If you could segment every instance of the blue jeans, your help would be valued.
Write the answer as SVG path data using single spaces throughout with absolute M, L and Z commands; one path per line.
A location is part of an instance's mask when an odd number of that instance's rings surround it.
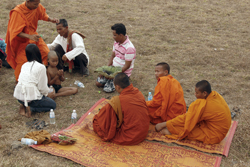
M 48 97 L 44 96 L 43 95 L 42 99 L 38 100 L 34 100 L 28 103 L 28 105 L 30 108 L 32 112 L 41 112 L 45 111 L 46 112 L 51 110 L 49 109 L 53 109 L 53 111 L 56 107 L 56 104 L 54 100 Z M 19 103 L 20 103 L 24 105 L 24 102 L 19 100 L 18 99 Z

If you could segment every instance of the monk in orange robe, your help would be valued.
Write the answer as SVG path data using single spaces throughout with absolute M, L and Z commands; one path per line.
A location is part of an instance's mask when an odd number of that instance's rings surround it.
M 155 129 L 168 137 L 168 138 L 181 140 L 185 138 L 187 139 L 200 141 L 206 144 L 215 144 L 219 143 L 223 140 L 231 126 L 231 115 L 230 110 L 225 100 L 220 94 L 215 91 L 211 91 L 211 87 L 209 81 L 203 80 L 196 84 L 195 93 L 197 100 L 191 104 L 187 113 L 179 116 L 169 121 L 157 124 Z
M 146 102 L 147 105 L 149 110 L 150 122 L 153 124 L 155 124 L 167 121 L 172 119 L 186 112 L 186 103 L 185 103 L 183 90 L 179 82 L 169 74 L 170 72 L 170 67 L 167 63 L 163 62 L 162 63 L 158 63 L 155 67 L 155 74 L 157 81 L 158 79 L 157 85 L 155 89 L 154 95 L 152 100 Z
M 133 87 L 133 85 L 129 83 L 129 79 L 127 75 L 123 73 L 119 73 L 114 79 L 115 90 L 121 95 L 112 98 L 104 107 L 100 109 L 99 113 L 95 115 L 93 119 L 93 123 L 94 131 L 100 136 L 103 141 L 109 141 L 117 144 L 124 145 L 135 145 L 143 141 L 146 137 L 148 133 L 149 125 L 150 121 L 149 118 L 148 111 L 145 100 L 143 95 L 137 88 Z
M 14 9 L 10 11 L 10 16 L 6 37 L 6 41 L 7 45 L 6 50 L 7 56 L 7 60 L 10 65 L 15 71 L 16 82 L 20 73 L 21 67 L 27 60 L 25 53 L 25 48 L 29 43 L 33 43 L 37 45 L 40 50 L 42 56 L 42 60 L 45 65 L 47 65 L 47 56 L 49 49 L 43 40 L 36 31 L 37 30 L 38 20 L 48 21 L 53 23 L 57 23 L 59 19 L 52 19 L 47 15 L 44 7 L 40 4 L 40 0 L 27 0 L 21 4 L 16 6 Z

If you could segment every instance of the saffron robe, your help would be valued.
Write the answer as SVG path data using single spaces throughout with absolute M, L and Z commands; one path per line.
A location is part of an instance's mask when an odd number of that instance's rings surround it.
M 120 93 L 119 97 L 121 106 L 122 116 L 122 121 L 120 127 L 117 121 L 120 116 L 116 114 L 115 110 L 108 102 L 104 107 L 100 109 L 99 113 L 95 115 L 93 119 L 93 123 L 94 131 L 101 137 L 103 141 L 109 141 L 117 144 L 126 145 L 134 145 L 138 144 L 143 141 L 146 137 L 148 133 L 149 125 L 150 119 L 149 121 L 148 111 L 144 97 L 142 93 L 136 88 L 132 84 L 127 87 Z
M 150 120 L 151 123 L 155 124 L 167 121 L 172 119 L 186 112 L 186 103 L 185 103 L 183 90 L 179 82 L 169 74 L 169 75 L 161 77 L 159 77 L 155 90 L 153 98 L 151 101 L 147 101 L 146 103 L 148 107 L 149 112 Z
M 206 99 L 198 99 L 191 104 L 187 113 L 179 116 L 167 122 L 167 128 L 172 135 L 166 135 L 168 138 L 180 140 L 184 138 L 192 140 L 197 140 L 202 142 L 206 144 L 214 144 L 218 143 L 222 141 L 226 135 L 231 125 L 231 115 L 230 110 L 226 102 L 222 96 L 218 93 L 216 91 L 212 91 Z
M 39 38 L 39 41 L 37 42 L 30 40 L 27 38 L 23 38 L 16 36 L 21 32 L 32 35 L 35 34 L 39 34 L 35 31 L 37 30 L 38 20 L 41 20 L 48 21 L 49 16 L 46 14 L 46 10 L 40 3 L 37 9 L 31 10 L 26 7 L 25 2 L 16 6 L 14 9 L 10 11 L 8 26 L 7 30 L 6 39 L 7 46 L 6 48 L 7 60 L 11 67 L 15 70 L 15 76 L 17 81 L 21 70 L 21 66 L 27 61 L 25 50 L 26 46 L 30 43 L 33 43 L 37 45 L 40 51 L 42 56 L 42 60 L 45 65 L 47 65 L 47 57 L 49 50 L 42 38 Z

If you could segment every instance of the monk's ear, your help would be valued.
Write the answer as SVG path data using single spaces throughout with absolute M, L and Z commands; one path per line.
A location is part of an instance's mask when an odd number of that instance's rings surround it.
M 168 75 L 168 73 L 169 75 L 168 70 L 166 70 L 164 71 L 165 75 Z
M 203 95 L 206 99 L 208 95 L 208 92 L 207 91 L 203 91 Z

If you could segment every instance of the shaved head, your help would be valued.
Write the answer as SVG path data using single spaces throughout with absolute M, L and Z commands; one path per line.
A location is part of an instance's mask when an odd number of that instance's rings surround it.
M 168 70 L 168 74 L 170 74 L 170 67 L 166 62 L 162 62 L 160 63 L 159 63 L 155 66 L 160 66 L 164 69 L 162 70 Z
M 205 80 L 204 80 L 197 82 L 195 86 L 198 90 L 199 89 L 200 92 L 202 92 L 206 91 L 208 94 L 209 95 L 210 94 L 212 90 L 211 91 L 211 86 L 209 82 Z
M 129 78 L 125 73 L 120 73 L 116 75 L 114 79 L 114 85 L 118 85 L 119 86 L 123 89 L 129 86 L 130 85 Z
M 56 57 L 58 57 L 56 52 L 54 51 L 50 51 L 48 54 L 48 59 Z

